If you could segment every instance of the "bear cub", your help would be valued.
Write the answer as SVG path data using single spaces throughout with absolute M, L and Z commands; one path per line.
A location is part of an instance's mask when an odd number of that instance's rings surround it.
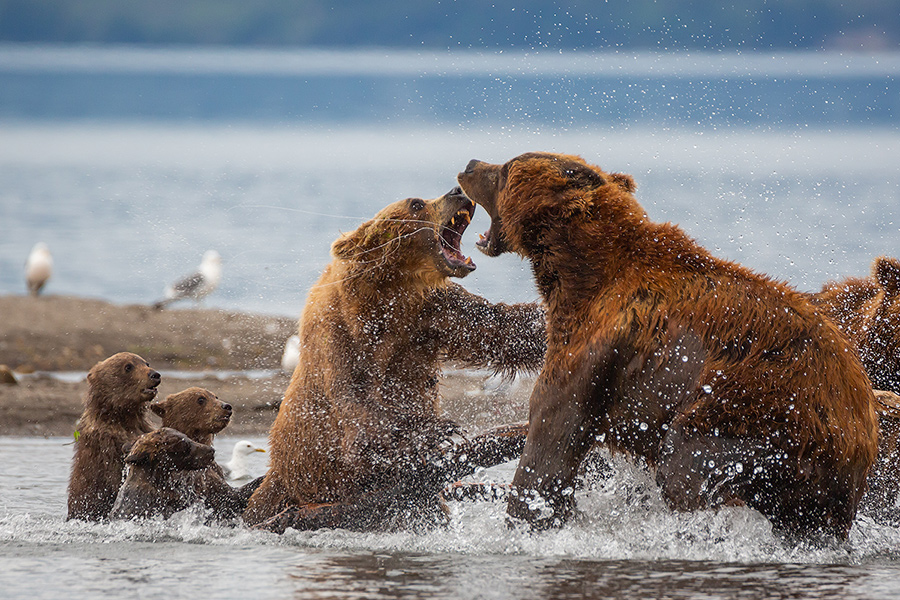
M 88 390 L 84 402 L 84 411 L 78 423 L 73 460 L 68 488 L 68 504 L 67 519 L 102 520 L 108 517 L 121 484 L 125 464 L 124 460 L 125 446 L 132 444 L 139 436 L 153 430 L 148 418 L 147 405 L 156 397 L 161 375 L 151 368 L 146 360 L 133 353 L 120 352 L 96 364 L 87 374 Z
M 181 432 L 197 443 L 208 445 L 212 445 L 214 436 L 228 425 L 233 414 L 232 405 L 221 401 L 212 391 L 197 387 L 191 387 L 150 405 L 151 410 L 162 419 L 162 427 L 171 428 Z M 249 498 L 261 482 L 262 477 L 239 488 L 235 488 L 228 484 L 221 466 L 214 462 L 202 469 L 187 471 L 181 475 L 187 480 L 195 495 L 212 512 L 215 519 L 224 520 L 232 519 L 240 515 L 246 507 Z
M 182 433 L 170 428 L 164 427 L 139 437 L 124 460 L 127 466 L 127 474 L 117 496 L 109 518 L 120 520 L 157 517 L 169 518 L 178 511 L 186 509 L 199 500 L 190 480 L 180 474 L 209 468 L 214 462 L 214 450 L 211 446 L 197 443 Z

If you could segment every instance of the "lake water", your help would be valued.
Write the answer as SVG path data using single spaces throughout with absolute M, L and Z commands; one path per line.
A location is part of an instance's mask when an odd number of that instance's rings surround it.
M 713 252 L 812 291 L 829 279 L 866 273 L 877 254 L 897 255 L 900 226 L 900 55 L 533 55 L 301 52 L 0 47 L 0 294 L 24 294 L 22 264 L 35 241 L 48 242 L 56 270 L 45 293 L 98 297 L 119 303 L 149 303 L 159 297 L 165 284 L 195 268 L 204 250 L 215 247 L 224 258 L 224 279 L 207 306 L 296 316 L 328 257 L 329 243 L 398 198 L 441 195 L 455 185 L 455 175 L 472 157 L 499 163 L 531 149 L 577 153 L 611 171 L 629 172 L 638 180 L 638 197 L 653 220 L 677 222 Z M 65 522 L 65 491 L 71 452 L 64 439 L 0 438 L 0 596 L 40 598 L 87 595 L 335 598 L 654 597 L 755 598 L 900 598 L 900 531 L 859 519 L 845 548 L 784 548 L 758 514 L 742 508 L 675 516 L 666 510 L 642 471 L 621 463 L 612 481 L 579 494 L 580 518 L 560 530 L 536 535 L 507 529 L 502 505 L 454 505 L 451 527 L 427 534 L 288 533 L 285 537 L 204 525 L 191 513 L 163 522 L 92 525 Z M 490 259 L 475 252 L 474 241 L 488 223 L 480 210 L 462 244 L 479 266 L 463 285 L 492 300 L 535 300 L 528 266 L 513 256 Z M 508 482 L 512 464 L 484 475 Z
M 8 598 L 115 597 L 390 598 L 814 598 L 900 598 L 900 530 L 858 519 L 847 545 L 825 549 L 787 548 L 772 536 L 768 522 L 753 510 L 735 508 L 679 515 L 667 511 L 645 472 L 619 461 L 613 479 L 579 493 L 579 517 L 561 530 L 535 534 L 507 529 L 503 504 L 453 504 L 450 527 L 425 534 L 360 534 L 343 531 L 292 532 L 282 536 L 203 524 L 198 514 L 187 512 L 162 521 L 98 524 L 65 521 L 66 486 L 72 451 L 67 438 L 0 438 L 0 591 Z M 509 464 L 481 473 L 481 481 L 509 481 L 515 465 Z M 220 438 L 215 445 L 226 454 L 235 438 Z M 253 463 L 256 473 L 264 472 L 264 459 Z

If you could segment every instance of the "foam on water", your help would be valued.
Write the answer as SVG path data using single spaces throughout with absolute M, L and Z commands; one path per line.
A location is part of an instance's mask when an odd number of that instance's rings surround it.
M 769 522 L 754 510 L 736 507 L 688 513 L 673 513 L 666 508 L 650 476 L 644 469 L 615 458 L 613 475 L 577 492 L 578 515 L 562 529 L 536 533 L 508 526 L 504 503 L 475 503 L 451 502 L 450 526 L 426 532 L 360 533 L 342 530 L 290 531 L 281 536 L 240 527 L 205 525 L 203 511 L 195 508 L 180 512 L 168 520 L 157 519 L 97 524 L 65 520 L 58 503 L 65 489 L 51 497 L 44 493 L 45 504 L 30 512 L 20 512 L 3 505 L 0 509 L 0 544 L 6 547 L 47 546 L 78 546 L 96 544 L 141 544 L 176 543 L 236 547 L 291 547 L 332 551 L 480 555 L 500 555 L 605 560 L 686 560 L 693 561 L 857 564 L 886 559 L 895 560 L 900 542 L 900 529 L 878 525 L 865 518 L 858 518 L 848 543 L 822 547 L 785 545 L 772 531 Z M 479 481 L 509 482 L 515 469 L 514 462 L 480 473 Z

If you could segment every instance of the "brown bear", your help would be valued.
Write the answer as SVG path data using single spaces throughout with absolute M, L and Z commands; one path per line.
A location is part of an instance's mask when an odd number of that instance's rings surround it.
M 900 394 L 900 259 L 879 256 L 873 261 L 872 276 L 867 278 L 848 278 L 842 281 L 826 283 L 821 291 L 814 296 L 814 303 L 823 309 L 856 346 L 874 388 Z
M 197 387 L 191 387 L 178 393 L 167 396 L 165 400 L 156 402 L 150 405 L 150 409 L 162 419 L 162 427 L 172 428 L 183 433 L 195 442 L 206 445 L 212 445 L 214 436 L 225 428 L 229 423 L 233 413 L 232 405 L 223 402 L 211 391 Z M 234 488 L 227 482 L 221 466 L 214 462 L 202 469 L 191 470 L 182 474 L 196 495 L 211 512 L 214 519 L 225 520 L 235 518 L 243 512 L 250 497 L 261 482 L 261 478 L 247 484 L 240 488 Z
M 161 378 L 159 373 L 151 369 L 148 362 L 136 354 L 120 352 L 95 365 L 87 375 L 88 389 L 84 404 L 85 408 L 77 426 L 77 434 L 68 490 L 68 519 L 101 520 L 108 517 L 123 478 L 125 447 L 153 428 L 148 418 L 147 404 L 155 398 Z
M 460 430 L 456 424 L 440 417 L 438 388 L 442 360 L 507 372 L 540 369 L 545 346 L 543 310 L 534 304 L 491 304 L 448 279 L 465 276 L 476 267 L 460 250 L 460 240 L 476 207 L 458 188 L 434 200 L 411 198 L 391 204 L 354 231 L 339 238 L 332 246 L 333 259 L 309 294 L 299 325 L 300 358 L 270 433 L 270 467 L 262 485 L 252 497 L 244 516 L 245 523 L 258 524 L 289 508 L 288 516 L 263 526 L 272 530 L 328 526 L 368 529 L 426 526 L 440 521 L 444 514 L 439 491 L 472 464 L 479 452 L 447 451 L 452 437 Z M 489 461 L 510 460 L 497 453 L 486 452 Z M 311 505 L 336 505 L 313 511 Z
M 233 414 L 233 408 L 230 404 L 223 402 L 211 391 L 198 387 L 191 387 L 177 393 L 169 395 L 164 399 L 150 404 L 150 410 L 162 419 L 162 426 L 176 429 L 200 444 L 212 445 L 215 435 L 223 430 L 229 423 Z
M 580 461 L 595 441 L 644 460 L 655 472 L 663 497 L 673 509 L 688 510 L 742 503 L 757 509 L 788 537 L 848 536 L 876 452 L 878 427 L 871 386 L 856 355 L 836 326 L 816 310 L 807 297 L 787 285 L 713 256 L 672 223 L 653 223 L 632 195 L 636 187 L 631 176 L 606 172 L 576 156 L 530 152 L 497 166 L 473 159 L 457 178 L 464 192 L 492 216 L 490 229 L 477 244 L 490 256 L 512 251 L 528 259 L 547 309 L 547 355 L 529 404 L 530 427 L 508 504 L 508 514 L 542 528 L 563 522 L 574 508 L 573 479 Z
M 900 404 L 896 395 L 900 393 L 900 259 L 879 256 L 872 262 L 872 276 L 865 278 L 851 277 L 838 282 L 827 282 L 819 293 L 813 295 L 813 302 L 828 315 L 849 338 L 858 351 L 864 366 L 875 388 L 880 427 L 879 456 L 869 478 L 869 488 L 862 502 L 861 510 L 875 517 L 897 522 L 900 516 L 895 507 L 900 479 Z
M 182 476 L 183 473 L 207 469 L 214 465 L 214 449 L 208 445 L 197 443 L 184 434 L 171 428 L 163 427 L 137 438 L 124 460 L 127 467 L 127 475 L 119 490 L 110 514 L 111 519 L 127 519 L 161 517 L 166 519 L 199 501 L 190 480 Z

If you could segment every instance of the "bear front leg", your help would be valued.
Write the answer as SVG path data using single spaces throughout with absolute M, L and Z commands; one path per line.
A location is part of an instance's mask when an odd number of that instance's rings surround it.
M 510 374 L 520 371 L 536 372 L 542 366 L 546 349 L 546 333 L 545 314 L 543 308 L 536 304 L 493 304 L 454 283 L 433 293 L 429 300 L 427 318 L 430 322 L 432 335 L 438 338 L 446 359 L 460 362 L 473 367 L 487 367 L 496 371 Z
M 447 466 L 446 481 L 451 482 L 473 473 L 479 468 L 489 468 L 520 457 L 525 444 L 528 431 L 528 423 L 502 426 L 489 430 L 471 439 L 455 445 L 445 455 L 444 461 Z
M 537 383 L 531 399 L 529 429 L 523 453 L 512 483 L 507 509 L 510 517 L 525 520 L 537 529 L 559 526 L 568 519 L 574 508 L 574 482 L 578 466 L 593 442 L 594 423 L 581 399 L 586 396 L 576 391 L 577 379 L 563 386 L 549 384 L 544 373 Z

